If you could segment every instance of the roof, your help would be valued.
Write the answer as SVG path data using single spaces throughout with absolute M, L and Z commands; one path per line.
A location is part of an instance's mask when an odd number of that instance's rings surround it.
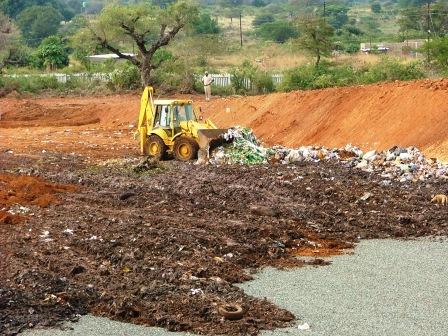
M 166 105 L 181 104 L 185 104 L 192 103 L 192 101 L 187 99 L 156 99 L 158 100 L 154 100 L 154 104 L 159 105 Z
M 94 55 L 88 56 L 89 59 L 94 60 L 101 60 L 118 59 L 119 57 L 119 56 L 115 54 L 97 54 L 99 55 Z M 132 53 L 122 53 L 127 56 L 131 56 L 133 57 L 136 55 Z

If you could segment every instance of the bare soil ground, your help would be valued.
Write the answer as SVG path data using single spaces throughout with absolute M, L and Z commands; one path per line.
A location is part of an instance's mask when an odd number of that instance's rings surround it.
M 448 214 L 445 208 L 429 202 L 432 194 L 448 192 L 448 182 L 439 180 L 382 186 L 378 176 L 329 162 L 288 165 L 275 164 L 255 166 L 200 166 L 167 161 L 137 172 L 133 169 L 139 160 L 130 125 L 139 106 L 137 94 L 96 98 L 53 98 L 30 100 L 2 99 L 0 129 L 0 212 L 0 262 L 2 271 L 0 275 L 0 334 L 13 334 L 38 325 L 54 325 L 87 313 L 133 323 L 164 327 L 169 330 L 186 330 L 202 334 L 256 334 L 261 330 L 288 326 L 294 321 L 295 316 L 265 300 L 248 296 L 234 284 L 249 280 L 254 272 L 266 266 L 295 267 L 306 264 L 325 265 L 320 256 L 337 254 L 354 246 L 359 239 L 395 237 L 404 238 L 448 234 Z M 218 312 L 219 306 L 231 303 L 244 307 L 244 318 L 234 321 L 226 320 Z M 364 201 L 360 198 L 368 191 L 373 195 Z M 217 107 L 221 99 L 216 101 L 205 108 Z
M 51 325 L 87 312 L 124 321 L 164 327 L 170 330 L 187 330 L 199 333 L 256 334 L 259 330 L 287 326 L 295 318 L 292 314 L 266 301 L 248 296 L 232 284 L 251 279 L 251 272 L 265 266 L 284 267 L 300 266 L 310 262 L 301 259 L 300 255 L 340 253 L 342 249 L 349 248 L 361 238 L 410 237 L 447 234 L 448 215 L 445 209 L 429 203 L 430 194 L 448 189 L 448 184 L 434 181 L 406 186 L 380 187 L 379 178 L 337 165 L 326 163 L 291 166 L 282 165 L 206 167 L 167 161 L 142 174 L 134 173 L 132 164 L 88 165 L 83 158 L 45 152 L 39 159 L 3 153 L 0 158 L 0 169 L 10 174 L 31 172 L 59 186 L 79 185 L 67 193 L 66 187 L 59 187 L 58 201 L 44 208 L 31 204 L 32 214 L 22 223 L 3 223 L 0 227 L 0 249 L 3 271 L 0 276 L 1 298 L 1 333 L 11 334 L 35 325 Z M 225 321 L 218 313 L 218 306 L 236 302 L 244 307 L 245 315 L 240 321 Z M 359 200 L 366 190 L 374 195 L 367 201 Z M 316 257 L 311 263 L 318 265 L 326 263 Z

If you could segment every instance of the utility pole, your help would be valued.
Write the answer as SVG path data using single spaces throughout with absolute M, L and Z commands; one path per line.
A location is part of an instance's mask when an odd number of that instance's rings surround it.
M 326 12 L 326 1 L 324 0 L 323 3 L 323 14 L 324 20 L 325 22 Z
M 427 0 L 427 41 L 428 45 L 430 41 L 430 4 L 429 0 Z M 430 60 L 430 56 L 429 45 L 427 48 L 427 61 L 429 64 Z
M 242 26 L 242 15 L 240 10 L 239 16 L 239 20 L 240 36 L 240 44 L 242 48 L 243 46 L 243 41 Z

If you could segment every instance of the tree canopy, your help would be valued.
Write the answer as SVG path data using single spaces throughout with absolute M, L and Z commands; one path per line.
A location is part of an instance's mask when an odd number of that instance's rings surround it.
M 36 6 L 51 6 L 55 9 L 62 14 L 65 19 L 70 19 L 75 13 L 73 8 L 69 6 L 62 0 L 0 0 L 0 10 L 1 10 L 10 17 L 15 18 L 23 11 L 31 7 Z M 77 1 L 80 3 L 82 1 Z M 73 3 L 73 0 L 70 2 Z
M 100 48 L 116 54 L 120 58 L 128 60 L 140 69 L 142 78 L 142 84 L 146 85 L 151 82 L 150 76 L 151 71 L 159 67 L 164 60 L 154 61 L 154 54 L 161 48 L 167 46 L 174 37 L 187 25 L 195 20 L 198 14 L 198 7 L 186 1 L 179 1 L 164 8 L 157 6 L 145 4 L 129 5 L 110 5 L 104 8 L 96 20 L 91 22 L 88 27 L 80 30 L 75 39 L 77 46 L 89 47 L 93 50 Z M 135 44 L 138 53 L 134 55 L 129 54 Z
M 334 33 L 333 27 L 326 22 L 323 18 L 314 16 L 299 17 L 298 23 L 300 34 L 301 34 L 298 40 L 299 47 L 316 58 L 315 66 L 318 67 L 322 56 L 329 56 L 333 48 L 332 38 Z
M 22 11 L 17 18 L 17 23 L 23 33 L 23 35 L 29 45 L 33 46 L 37 46 L 45 37 L 56 34 L 60 26 L 60 24 L 63 19 L 62 15 L 52 6 L 47 5 L 45 6 L 32 6 Z
M 67 47 L 59 36 L 50 36 L 45 38 L 39 46 L 34 56 L 35 60 L 35 66 L 42 68 L 46 68 L 52 70 L 59 68 L 62 68 L 68 65 L 69 61 L 69 55 Z

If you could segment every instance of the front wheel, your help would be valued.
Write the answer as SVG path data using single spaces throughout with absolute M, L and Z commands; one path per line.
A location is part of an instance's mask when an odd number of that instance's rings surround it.
M 159 136 L 155 135 L 150 135 L 147 140 L 147 142 L 145 148 L 145 153 L 143 154 L 149 155 L 159 160 L 163 159 L 165 157 L 167 148 L 166 147 L 165 143 L 163 141 Z
M 192 160 L 197 158 L 197 155 L 199 147 L 196 141 L 191 138 L 187 137 L 180 137 L 175 140 L 173 151 L 173 153 L 175 158 L 180 161 L 187 161 Z

